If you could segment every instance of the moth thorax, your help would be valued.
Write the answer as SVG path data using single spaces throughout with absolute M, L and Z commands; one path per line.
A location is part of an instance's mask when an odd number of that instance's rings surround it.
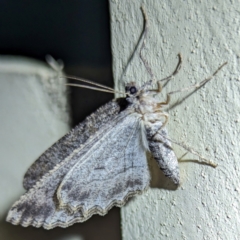
M 149 113 L 153 113 L 158 109 L 158 105 L 157 104 L 156 99 L 152 98 L 154 97 L 148 96 L 142 96 L 139 101 L 140 105 L 139 103 L 139 108 L 142 114 Z

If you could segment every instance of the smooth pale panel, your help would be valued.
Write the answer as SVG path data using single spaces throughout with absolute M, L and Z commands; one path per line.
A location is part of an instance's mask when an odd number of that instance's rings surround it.
M 24 58 L 9 56 L 0 56 L 0 117 L 1 121 L 0 128 L 0 154 L 1 158 L 0 165 L 0 215 L 1 219 L 0 224 L 0 239 L 41 239 L 49 239 L 45 231 L 40 229 L 17 227 L 5 222 L 6 213 L 14 202 L 25 192 L 22 186 L 23 175 L 36 158 L 41 154 L 59 138 L 69 131 L 69 115 L 67 109 L 67 104 L 65 79 L 57 77 L 58 73 L 51 69 L 47 64 Z M 71 237 L 67 239 L 76 239 L 76 237 Z M 59 235 L 56 231 L 54 235 Z
M 239 97 L 240 87 L 238 66 L 240 49 L 239 38 L 239 26 L 240 22 L 239 13 L 235 10 L 240 8 L 239 0 L 233 4 L 229 1 L 157 1 L 144 1 L 144 7 L 148 15 L 150 27 L 143 56 L 152 68 L 157 79 L 164 78 L 172 72 L 177 63 L 177 55 L 180 51 L 183 56 L 183 67 L 178 76 L 169 83 L 160 96 L 165 99 L 165 93 L 200 81 L 212 74 L 222 62 L 228 61 L 228 65 L 224 67 L 215 79 L 177 105 L 173 105 L 177 100 L 182 101 L 187 93 L 177 94 L 172 97 L 168 127 L 170 137 L 179 141 L 183 141 L 220 165 L 216 169 L 191 162 L 180 163 L 181 175 L 181 186 L 176 190 L 171 190 L 167 180 L 163 178 L 154 161 L 150 161 L 152 176 L 152 188 L 147 193 L 135 198 L 121 210 L 122 216 L 122 229 L 123 239 L 236 239 L 240 234 L 239 224 L 240 220 L 239 212 L 240 202 L 240 160 L 239 132 L 240 126 L 240 102 Z M 136 44 L 142 29 L 142 15 L 140 9 L 142 2 L 138 1 L 121 1 L 111 0 L 110 5 L 111 31 L 113 62 L 113 69 L 116 89 L 123 89 L 124 81 L 135 81 L 142 83 L 150 78 L 137 53 L 129 65 L 124 77 L 120 79 L 123 70 Z M 186 150 L 173 146 L 179 158 L 184 154 Z M 188 154 L 184 159 L 193 160 L 195 156 Z

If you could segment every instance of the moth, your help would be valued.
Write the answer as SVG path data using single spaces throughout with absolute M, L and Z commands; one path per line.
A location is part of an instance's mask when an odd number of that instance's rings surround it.
M 105 215 L 113 206 L 122 207 L 129 198 L 145 191 L 149 187 L 150 177 L 146 155 L 146 151 L 150 152 L 164 174 L 172 180 L 174 184 L 179 185 L 180 180 L 179 173 L 178 161 L 171 146 L 171 142 L 178 143 L 169 138 L 165 126 L 169 117 L 162 107 L 169 104 L 171 94 L 185 90 L 198 88 L 207 82 L 222 68 L 223 64 L 212 76 L 197 84 L 186 89 L 175 91 L 168 94 L 166 100 L 161 102 L 154 96 L 160 92 L 162 88 L 159 80 L 157 89 L 149 89 L 154 81 L 151 80 L 140 86 L 133 82 L 126 84 L 125 89 L 125 97 L 112 100 L 94 112 L 81 123 L 47 150 L 33 163 L 24 176 L 23 185 L 26 190 L 25 194 L 21 196 L 19 200 L 14 203 L 7 216 L 7 221 L 15 225 L 19 224 L 25 227 L 30 225 L 47 229 L 51 229 L 55 227 L 67 227 L 78 222 L 84 222 L 94 214 Z M 110 92 L 117 92 L 103 85 L 80 79 L 95 86 L 90 88 Z M 169 80 L 179 71 L 182 61 L 181 55 L 178 54 L 179 62 L 173 74 L 163 80 Z M 147 18 L 142 8 L 144 19 L 143 38 L 147 28 Z M 145 61 L 142 61 L 150 74 L 150 69 Z M 186 146 L 181 146 L 193 153 L 198 154 Z M 142 48 L 145 46 L 143 41 Z

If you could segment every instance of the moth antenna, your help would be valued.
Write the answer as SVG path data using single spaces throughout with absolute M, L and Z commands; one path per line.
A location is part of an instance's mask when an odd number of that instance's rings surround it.
M 157 134 L 161 135 L 164 138 L 177 145 L 183 148 L 189 152 L 199 157 L 201 161 L 197 160 L 201 163 L 204 163 L 215 168 L 217 167 L 217 164 L 212 161 L 207 159 L 204 157 L 198 152 L 192 148 L 181 142 L 182 143 L 175 141 L 177 140 L 170 139 L 170 138 L 165 136 L 160 133 Z
M 80 78 L 75 76 L 67 75 L 63 75 L 65 76 L 61 76 L 61 78 L 65 78 L 75 80 L 80 81 L 91 84 L 96 86 L 100 86 L 99 87 L 113 91 L 115 91 L 114 89 L 98 83 L 93 82 L 93 81 L 82 78 Z
M 143 8 L 141 8 L 143 16 L 144 16 L 144 34 L 143 38 L 144 38 L 140 51 L 140 58 L 142 61 L 147 71 L 151 77 L 152 80 L 151 80 L 144 84 L 143 88 L 144 88 L 149 85 L 151 85 L 153 81 L 156 81 L 156 79 L 151 68 L 148 63 L 144 58 L 142 54 L 142 52 L 145 47 L 145 43 L 146 39 L 145 38 L 147 34 L 148 28 L 148 23 L 147 16 Z M 168 81 L 172 78 L 178 73 L 181 68 L 182 64 L 182 57 L 180 53 L 179 52 L 178 57 L 179 60 L 177 66 L 173 73 L 169 76 L 163 79 L 157 81 L 159 86 L 160 86 L 160 81 Z
M 197 89 L 203 86 L 204 85 L 214 77 L 227 63 L 226 61 L 225 63 L 224 63 L 218 67 L 218 68 L 212 75 L 200 82 L 193 85 L 191 85 L 188 87 L 174 91 L 173 91 L 167 94 L 170 94 L 168 95 L 174 94 L 180 92 L 188 91 L 192 89 Z
M 147 61 L 145 60 L 142 54 L 142 52 L 145 47 L 146 36 L 148 31 L 148 20 L 147 15 L 143 7 L 141 7 L 142 15 L 143 15 L 144 23 L 143 23 L 144 25 L 143 30 L 144 28 L 142 35 L 143 41 L 141 46 L 139 55 L 141 60 L 143 63 L 147 71 L 153 80 L 155 79 L 153 72 Z
M 134 48 L 132 53 L 127 62 L 126 66 L 123 71 L 120 78 L 120 82 L 122 82 L 122 79 L 123 77 L 126 73 L 130 64 L 132 61 L 142 40 L 144 40 L 148 29 L 148 25 L 147 16 L 145 11 L 143 7 L 143 6 L 140 7 L 143 17 L 143 29 L 137 43 Z M 141 48 L 142 50 L 142 47 Z M 141 53 L 141 50 L 140 51 Z M 140 57 L 141 59 L 141 56 Z
M 72 84 L 70 83 L 65 85 L 70 86 L 76 87 L 85 88 L 93 90 L 105 92 L 110 93 L 117 93 L 126 95 L 125 94 L 125 93 L 119 91 L 113 90 L 104 89 L 90 86 L 78 84 Z

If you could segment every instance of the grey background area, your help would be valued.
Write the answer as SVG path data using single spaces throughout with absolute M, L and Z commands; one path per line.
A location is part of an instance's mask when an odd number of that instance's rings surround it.
M 46 1 L 22 2 L 11 0 L 0 2 L 0 120 L 0 240 L 24 240 L 41 239 L 52 240 L 109 239 L 120 239 L 120 215 L 119 208 L 113 208 L 106 217 L 95 216 L 85 223 L 76 224 L 66 229 L 57 228 L 49 231 L 30 227 L 13 226 L 5 221 L 6 214 L 11 205 L 25 192 L 22 186 L 22 178 L 27 169 L 36 158 L 71 128 L 104 103 L 113 98 L 112 94 L 106 94 L 85 89 L 73 88 L 66 92 L 65 79 L 59 79 L 54 71 L 45 64 L 45 54 L 50 54 L 56 59 L 61 58 L 65 64 L 64 73 L 86 78 L 110 86 L 114 85 L 112 79 L 110 41 L 108 1 L 91 0 L 70 2 L 66 1 Z M 70 105 L 66 106 L 67 98 Z

